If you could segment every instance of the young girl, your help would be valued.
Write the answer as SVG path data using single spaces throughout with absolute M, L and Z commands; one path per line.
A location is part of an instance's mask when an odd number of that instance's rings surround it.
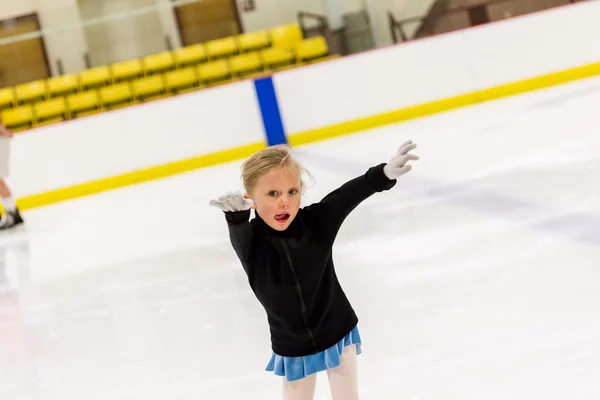
M 304 188 L 301 178 L 303 167 L 291 156 L 289 147 L 283 145 L 271 146 L 255 154 L 244 163 L 242 176 L 246 194 L 228 192 L 209 204 L 224 211 L 232 245 L 246 273 L 252 290 L 265 309 L 270 329 L 273 354 L 266 370 L 284 377 L 284 399 L 312 399 L 316 389 L 316 372 L 327 371 L 333 399 L 353 400 L 358 398 L 357 369 L 356 357 L 361 351 L 361 340 L 357 326 L 358 319 L 337 279 L 332 258 L 332 246 L 343 221 L 356 206 L 375 193 L 391 189 L 396 183 L 396 179 L 412 169 L 409 161 L 419 157 L 408 153 L 417 146 L 409 141 L 402 145 L 390 162 L 371 167 L 366 173 L 347 182 L 315 204 L 300 209 L 301 195 Z M 249 221 L 251 209 L 255 209 L 255 218 Z

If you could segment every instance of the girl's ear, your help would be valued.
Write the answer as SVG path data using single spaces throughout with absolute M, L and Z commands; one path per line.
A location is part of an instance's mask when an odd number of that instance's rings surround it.
M 244 194 L 244 198 L 248 199 L 252 199 L 250 195 L 251 194 L 245 193 Z M 256 209 L 256 205 L 257 204 L 253 203 L 252 208 L 255 209 Z

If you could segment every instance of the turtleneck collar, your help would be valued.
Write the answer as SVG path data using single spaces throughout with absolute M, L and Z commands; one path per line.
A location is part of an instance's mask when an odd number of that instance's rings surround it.
M 267 224 L 260 216 L 256 210 L 254 210 L 255 216 L 256 221 L 257 219 L 257 224 L 263 232 L 267 235 L 271 236 L 284 237 L 288 237 L 292 236 L 297 233 L 298 229 L 298 213 L 287 229 L 283 231 L 279 231 L 274 229 Z

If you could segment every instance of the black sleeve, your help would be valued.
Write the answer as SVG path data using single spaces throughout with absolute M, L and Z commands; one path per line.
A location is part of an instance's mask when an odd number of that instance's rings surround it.
M 247 274 L 250 274 L 250 268 L 254 247 L 254 234 L 249 220 L 250 214 L 250 210 L 234 212 L 225 212 L 226 219 L 229 231 L 230 241 Z
M 347 182 L 326 196 L 319 202 L 304 208 L 305 215 L 317 221 L 318 225 L 329 241 L 334 240 L 342 224 L 347 216 L 363 201 L 375 193 L 390 189 L 395 186 L 397 180 L 391 180 L 383 173 L 383 168 L 386 164 L 384 163 L 370 168 L 366 173 Z

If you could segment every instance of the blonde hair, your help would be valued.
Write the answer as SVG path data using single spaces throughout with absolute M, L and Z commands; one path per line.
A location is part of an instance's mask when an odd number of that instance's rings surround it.
M 254 154 L 242 164 L 242 178 L 244 187 L 247 193 L 251 193 L 255 187 L 260 178 L 275 168 L 291 168 L 297 172 L 300 177 L 304 172 L 313 178 L 308 171 L 291 155 L 291 149 L 286 145 L 272 145 Z M 304 192 L 305 185 L 301 178 L 301 188 Z

